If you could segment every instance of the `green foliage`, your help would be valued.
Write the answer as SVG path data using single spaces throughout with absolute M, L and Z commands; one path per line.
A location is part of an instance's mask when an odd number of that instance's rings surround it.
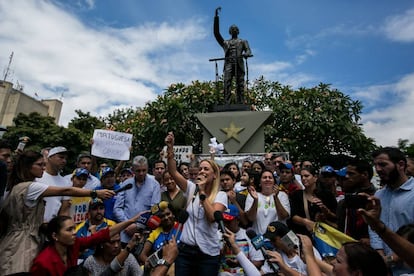
M 151 160 L 159 159 L 159 153 L 164 145 L 164 139 L 168 131 L 174 131 L 177 145 L 192 145 L 195 153 L 202 153 L 202 130 L 194 114 L 209 112 L 215 105 L 223 102 L 222 83 L 204 82 L 195 81 L 188 85 L 180 83 L 170 85 L 157 99 L 140 108 L 128 108 L 117 110 L 104 118 L 98 118 L 76 109 L 77 117 L 71 120 L 67 129 L 55 125 L 52 118 L 33 114 L 28 116 L 21 114 L 15 119 L 16 126 L 10 128 L 6 136 L 13 137 L 13 141 L 17 141 L 18 137 L 26 135 L 33 139 L 31 143 L 40 147 L 62 145 L 68 147 L 76 153 L 90 148 L 89 142 L 94 130 L 107 128 L 118 131 L 132 133 L 134 138 L 132 155 L 143 154 Z M 265 151 L 288 151 L 294 159 L 318 161 L 323 163 L 334 156 L 355 156 L 366 159 L 375 147 L 374 141 L 364 135 L 360 124 L 361 102 L 353 100 L 347 95 L 322 83 L 315 87 L 294 90 L 277 82 L 272 82 L 260 78 L 253 83 L 245 97 L 252 110 L 259 111 L 273 111 L 265 128 Z
M 288 86 L 283 86 L 279 83 L 267 81 L 262 78 L 255 81 L 246 96 L 247 101 L 255 111 L 269 110 L 274 111 L 265 128 L 265 137 L 266 151 L 287 151 L 296 159 L 303 159 L 326 161 L 334 155 L 342 154 L 368 158 L 375 145 L 373 139 L 365 137 L 360 124 L 361 102 L 353 100 L 348 96 L 326 84 L 320 84 L 316 87 L 308 89 L 304 88 L 293 90 Z M 222 102 L 223 95 L 216 88 L 214 83 L 196 81 L 189 85 L 180 84 L 174 84 L 167 88 L 163 94 L 158 96 L 156 100 L 145 105 L 142 109 L 118 111 L 117 116 L 111 116 L 111 124 L 116 129 L 128 129 L 134 134 L 134 147 L 133 154 L 145 154 L 151 159 L 157 159 L 159 152 L 164 145 L 164 138 L 169 131 L 174 130 L 176 138 L 176 145 L 193 145 L 195 153 L 201 153 L 202 131 L 194 114 L 209 111 L 214 105 Z M 113 118 L 120 118 L 119 123 Z
M 64 146 L 73 154 L 70 154 L 68 163 L 72 163 L 75 158 L 75 154 L 84 150 L 88 150 L 88 143 L 83 145 L 80 131 L 73 128 L 65 128 L 54 123 L 54 118 L 47 116 L 43 116 L 35 112 L 28 115 L 20 113 L 14 120 L 14 126 L 8 127 L 8 130 L 3 137 L 11 142 L 15 148 L 19 142 L 19 138 L 23 136 L 28 136 L 31 140 L 27 145 L 27 149 L 32 149 L 38 151 L 43 148 L 47 147 Z

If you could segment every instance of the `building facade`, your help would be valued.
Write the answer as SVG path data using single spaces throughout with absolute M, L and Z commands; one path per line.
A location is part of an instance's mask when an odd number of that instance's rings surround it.
M 24 93 L 23 91 L 14 89 L 12 83 L 5 81 L 0 81 L 0 125 L 5 126 L 13 126 L 13 120 L 19 113 L 28 114 L 36 112 L 44 116 L 50 116 L 54 118 L 56 124 L 58 124 L 60 117 L 62 106 L 62 101 L 56 99 L 42 100 L 38 100 Z

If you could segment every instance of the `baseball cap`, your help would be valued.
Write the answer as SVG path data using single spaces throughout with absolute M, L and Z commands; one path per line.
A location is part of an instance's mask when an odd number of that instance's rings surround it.
M 286 225 L 278 221 L 274 221 L 276 222 L 271 222 L 268 226 L 264 235 L 263 236 L 271 240 L 275 238 L 276 237 L 282 237 L 286 235 L 290 230 Z
M 102 178 L 109 174 L 110 173 L 114 173 L 114 170 L 110 167 L 104 167 L 101 171 L 101 178 Z
M 239 211 L 237 207 L 235 205 L 229 204 L 227 209 L 223 212 L 223 219 L 227 221 L 231 221 L 237 217 L 239 216 Z
M 121 175 L 125 172 L 127 172 L 132 175 L 133 175 L 133 171 L 129 168 L 123 168 L 120 173 Z
M 341 177 L 345 177 L 347 173 L 347 167 L 344 167 L 340 169 L 335 171 L 337 175 Z
M 336 172 L 332 166 L 326 165 L 328 166 L 323 166 L 320 171 L 321 174 L 336 174 Z
M 89 208 L 92 208 L 98 206 L 104 206 L 104 205 L 103 201 L 99 198 L 94 198 L 96 199 L 91 199 L 89 203 Z
M 286 163 L 281 163 L 279 166 L 280 171 L 282 169 L 294 170 L 292 169 L 294 168 L 293 165 L 291 163 L 285 162 Z
M 54 147 L 49 150 L 48 154 L 48 158 L 56 154 L 63 153 L 67 153 L 68 151 L 65 147 L 59 146 L 58 147 Z
M 86 175 L 89 176 L 89 171 L 87 169 L 83 168 L 79 168 L 75 169 L 75 170 L 73 174 L 78 177 L 82 175 Z

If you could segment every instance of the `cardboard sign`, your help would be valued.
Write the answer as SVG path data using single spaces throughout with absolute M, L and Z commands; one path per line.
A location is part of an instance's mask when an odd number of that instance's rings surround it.
M 132 134 L 126 133 L 107 130 L 101 130 L 95 129 L 93 136 L 93 143 L 92 147 L 91 154 L 95 156 L 117 160 L 130 160 L 130 148 L 132 144 Z

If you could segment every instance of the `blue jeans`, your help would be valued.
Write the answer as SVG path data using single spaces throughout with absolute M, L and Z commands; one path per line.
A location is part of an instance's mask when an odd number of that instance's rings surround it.
M 197 246 L 192 246 L 181 243 L 178 245 L 179 249 L 179 254 L 175 262 L 175 276 L 191 276 L 195 275 L 206 276 L 214 276 L 218 274 L 219 268 L 220 255 L 215 256 L 211 256 L 203 253 Z

